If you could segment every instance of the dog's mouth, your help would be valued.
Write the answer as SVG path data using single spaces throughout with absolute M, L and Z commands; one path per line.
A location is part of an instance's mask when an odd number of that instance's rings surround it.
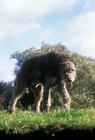
M 66 85 L 67 88 L 72 88 L 72 82 L 67 82 Z

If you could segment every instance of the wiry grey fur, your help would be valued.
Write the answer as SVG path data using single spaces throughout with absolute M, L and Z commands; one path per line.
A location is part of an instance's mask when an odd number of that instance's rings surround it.
M 50 97 L 50 92 L 52 88 L 56 86 L 57 88 L 57 90 L 60 94 L 62 98 L 63 102 L 63 107 L 67 109 L 70 109 L 70 97 L 66 88 L 66 84 L 69 87 L 71 87 L 71 83 L 75 80 L 76 74 L 76 65 L 74 61 L 69 55 L 64 52 L 57 50 L 45 54 L 39 55 L 25 61 L 23 65 L 15 80 L 14 87 L 14 93 L 9 103 L 9 105 L 8 109 L 10 112 L 14 112 L 15 110 L 16 103 L 19 98 L 21 98 L 26 89 L 30 87 L 32 90 L 35 96 L 36 110 L 38 112 L 40 112 L 40 105 L 43 97 L 43 109 L 47 111 L 50 111 L 51 102 Z

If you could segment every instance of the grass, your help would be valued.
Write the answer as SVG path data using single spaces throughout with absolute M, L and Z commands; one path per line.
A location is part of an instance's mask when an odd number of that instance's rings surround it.
M 36 112 L 30 111 L 17 110 L 14 114 L 9 114 L 6 110 L 2 111 L 0 111 L 0 131 L 4 131 L 3 130 L 7 133 L 14 133 L 18 134 L 21 133 L 23 134 L 36 131 L 37 130 L 44 129 L 47 133 L 51 131 L 58 131 L 66 129 L 64 128 L 76 129 L 93 130 L 91 129 L 95 128 L 95 109 L 88 109 L 84 110 L 82 109 L 80 110 L 63 111 L 61 110 L 54 110 L 49 113 L 44 112 L 42 113 L 37 114 Z

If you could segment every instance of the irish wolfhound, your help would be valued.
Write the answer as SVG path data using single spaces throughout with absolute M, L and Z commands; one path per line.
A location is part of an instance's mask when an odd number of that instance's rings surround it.
M 66 88 L 66 87 L 70 88 L 72 87 L 72 83 L 75 79 L 76 75 L 76 65 L 74 61 L 69 55 L 64 52 L 57 50 L 44 54 L 38 55 L 32 58 L 27 60 L 23 63 L 22 67 L 15 80 L 14 87 L 14 93 L 9 103 L 8 109 L 10 112 L 14 112 L 17 100 L 22 97 L 22 96 L 25 91 L 25 89 L 30 87 L 32 90 L 35 96 L 36 110 L 38 112 L 40 112 L 40 104 L 43 97 L 43 109 L 47 111 L 48 113 L 50 110 L 51 103 L 50 96 L 50 92 L 52 88 L 56 86 L 57 88 L 57 90 L 60 94 L 62 98 L 63 103 L 63 107 L 66 109 L 70 109 L 70 97 Z

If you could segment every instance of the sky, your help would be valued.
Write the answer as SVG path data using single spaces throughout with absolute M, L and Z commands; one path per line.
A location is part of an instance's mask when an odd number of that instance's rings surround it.
M 23 52 L 24 51 L 32 47 L 35 47 L 35 49 L 39 49 L 41 46 L 43 41 L 46 43 L 53 44 L 57 44 L 61 42 L 72 52 L 76 52 L 81 55 L 95 59 L 95 0 L 0 0 L 0 81 L 8 82 L 13 81 L 15 77 L 13 73 L 13 69 L 15 65 L 15 60 L 10 59 L 10 55 L 17 51 Z

